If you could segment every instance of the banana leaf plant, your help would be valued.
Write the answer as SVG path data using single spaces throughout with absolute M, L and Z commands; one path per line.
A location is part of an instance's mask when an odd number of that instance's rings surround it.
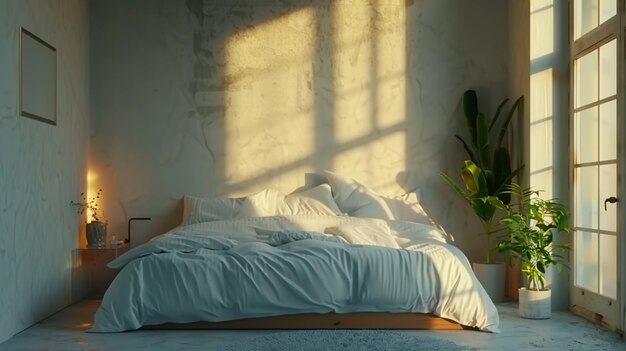
M 563 205 L 554 200 L 545 200 L 538 197 L 539 192 L 528 189 L 522 189 L 518 184 L 513 184 L 505 191 L 520 199 L 518 203 L 511 205 L 506 205 L 501 202 L 495 202 L 494 205 L 506 211 L 507 215 L 501 218 L 500 222 L 508 226 L 509 230 L 509 237 L 496 245 L 496 251 L 503 252 L 510 252 L 513 258 L 519 258 L 521 262 L 521 268 L 527 277 L 529 290 L 545 290 L 546 283 L 545 274 L 548 267 L 553 264 L 560 273 L 563 266 L 562 262 L 563 257 L 556 252 L 568 250 L 570 245 L 554 243 L 555 234 L 570 233 L 570 228 L 568 224 L 569 214 Z
M 504 208 L 505 204 L 495 195 L 489 195 L 488 183 L 486 173 L 481 169 L 471 160 L 465 160 L 461 169 L 461 177 L 465 186 L 465 189 L 455 183 L 449 176 L 442 172 L 439 174 L 450 186 L 454 190 L 468 203 L 480 220 L 483 226 L 484 233 L 486 236 L 486 263 L 492 263 L 491 258 L 491 237 L 496 231 L 492 231 L 492 221 L 497 208 Z
M 510 203 L 511 197 L 510 193 L 504 191 L 523 167 L 523 165 L 512 171 L 510 153 L 504 142 L 511 119 L 523 104 L 524 100 L 523 96 L 519 97 L 512 105 L 503 120 L 503 111 L 509 99 L 502 100 L 491 120 L 485 113 L 479 111 L 477 93 L 470 89 L 463 94 L 463 108 L 467 124 L 469 136 L 469 142 L 458 134 L 454 136 L 461 141 L 470 159 L 465 161 L 461 169 L 462 180 L 465 184 L 466 192 L 444 173 L 440 173 L 444 180 L 462 197 L 467 201 L 481 221 L 486 239 L 486 263 L 492 263 L 491 254 L 492 220 L 498 206 L 494 205 L 497 199 L 506 205 Z
M 483 170 L 487 182 L 488 194 L 496 196 L 506 204 L 510 203 L 510 194 L 502 191 L 506 186 L 510 185 L 512 180 L 523 167 L 523 165 L 512 171 L 510 151 L 503 143 L 506 138 L 508 128 L 515 113 L 523 105 L 524 97 L 520 96 L 512 105 L 505 117 L 501 121 L 502 112 L 510 99 L 505 99 L 499 104 L 494 115 L 491 119 L 484 113 L 479 110 L 476 92 L 468 89 L 463 96 L 463 109 L 467 124 L 469 136 L 469 142 L 456 133 L 455 137 L 461 141 L 471 161 Z

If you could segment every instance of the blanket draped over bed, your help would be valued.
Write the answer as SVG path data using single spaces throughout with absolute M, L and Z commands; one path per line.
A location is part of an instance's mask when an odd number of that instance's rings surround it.
M 216 322 L 236 319 L 308 313 L 403 312 L 431 313 L 484 331 L 499 332 L 499 317 L 495 307 L 475 277 L 465 256 L 455 247 L 446 243 L 442 234 L 435 227 L 409 222 L 335 216 L 297 215 L 238 219 L 201 223 L 179 227 L 127 252 L 109 264 L 111 268 L 123 268 L 108 289 L 96 314 L 93 332 L 117 332 L 137 329 L 145 325 L 156 325 L 165 323 Z M 388 232 L 400 248 L 354 244 L 340 236 L 327 236 L 322 234 L 326 228 L 337 227 L 372 228 Z M 364 230 L 360 243 L 367 242 L 368 230 Z

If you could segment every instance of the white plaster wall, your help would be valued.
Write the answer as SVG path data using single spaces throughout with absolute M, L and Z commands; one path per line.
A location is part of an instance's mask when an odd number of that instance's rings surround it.
M 450 0 L 320 1 L 215 1 L 117 0 L 91 2 L 91 69 L 92 143 L 90 165 L 97 186 L 105 189 L 104 205 L 111 233 L 125 238 L 128 217 L 153 216 L 152 223 L 137 223 L 132 237 L 139 243 L 178 224 L 182 211 L 182 195 L 241 195 L 270 186 L 289 191 L 319 179 L 305 176 L 328 168 L 367 183 L 382 193 L 393 194 L 420 187 L 425 207 L 452 233 L 471 258 L 482 258 L 482 241 L 476 239 L 480 226 L 464 203 L 439 179 L 438 171 L 456 175 L 465 154 L 453 135 L 465 129 L 460 106 L 461 95 L 467 88 L 477 89 L 484 109 L 492 111 L 499 101 L 508 96 L 508 1 L 493 0 L 461 1 Z
M 407 29 L 411 33 L 407 50 L 408 60 L 407 116 L 410 121 L 407 166 L 413 183 L 422 190 L 422 201 L 429 212 L 456 239 L 456 243 L 471 260 L 485 260 L 485 241 L 480 224 L 470 207 L 442 181 L 438 174 L 442 170 L 462 185 L 459 175 L 461 164 L 468 156 L 454 135 L 456 133 L 467 136 L 466 125 L 461 103 L 462 94 L 469 88 L 477 91 L 480 109 L 492 115 L 496 107 L 503 99 L 512 96 L 508 93 L 510 76 L 508 54 L 509 32 L 508 23 L 509 1 L 418 1 L 411 7 L 407 8 Z
M 81 220 L 69 205 L 69 200 L 76 200 L 84 185 L 87 151 L 89 114 L 88 45 L 88 2 L 81 0 L 2 0 L 0 6 L 0 115 L 0 342 L 47 316 L 70 304 L 72 300 L 72 254 L 78 243 L 78 228 Z M 18 71 L 19 26 L 24 27 L 57 48 L 58 76 L 57 87 L 58 94 L 57 127 L 19 116 Z

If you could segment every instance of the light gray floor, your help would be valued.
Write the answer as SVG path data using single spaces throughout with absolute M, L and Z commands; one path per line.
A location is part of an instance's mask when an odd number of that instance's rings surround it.
M 177 331 L 140 331 L 112 334 L 93 334 L 85 332 L 90 326 L 99 301 L 88 300 L 69 307 L 19 334 L 4 343 L 0 344 L 0 350 L 190 350 L 219 350 L 233 341 L 269 333 L 276 333 L 282 331 L 205 331 L 201 330 Z M 517 305 L 513 303 L 497 304 L 500 313 L 502 333 L 494 334 L 472 331 L 402 331 L 408 333 L 423 333 L 432 337 L 446 339 L 473 350 L 626 350 L 626 342 L 618 338 L 616 334 L 603 330 L 584 320 L 564 312 L 554 313 L 550 320 L 527 320 L 519 318 L 516 314 Z

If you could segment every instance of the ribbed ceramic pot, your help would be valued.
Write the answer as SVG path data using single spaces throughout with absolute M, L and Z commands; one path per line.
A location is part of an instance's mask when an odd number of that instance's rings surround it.
M 551 289 L 541 290 L 529 290 L 526 288 L 519 288 L 519 315 L 524 318 L 533 319 L 549 319 L 551 316 Z
M 94 221 L 86 225 L 86 229 L 87 243 L 89 247 L 101 247 L 105 246 L 106 242 L 106 233 L 107 225 L 106 223 Z

